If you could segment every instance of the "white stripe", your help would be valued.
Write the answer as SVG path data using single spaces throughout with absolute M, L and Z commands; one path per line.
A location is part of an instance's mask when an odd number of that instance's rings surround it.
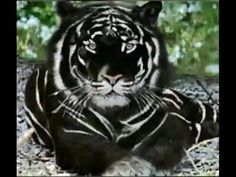
M 154 64 L 157 66 L 158 66 L 159 62 L 159 53 L 160 55 L 159 51 L 160 52 L 159 44 L 157 40 L 158 39 L 151 37 L 153 38 L 151 38 L 155 46 L 156 52 L 155 50 L 155 55 L 153 59 Z
M 103 35 L 104 34 L 100 31 L 97 31 L 95 32 L 91 35 L 92 40 L 95 36 L 99 35 Z
M 94 24 L 91 28 L 92 29 L 97 27 L 101 27 L 105 24 L 99 23 Z
M 191 122 L 186 119 L 182 116 L 176 113 L 172 112 L 170 112 L 170 115 L 172 115 L 176 116 L 186 122 L 186 123 L 191 124 Z
M 137 63 L 137 65 L 139 68 L 139 72 L 135 75 L 135 79 L 140 76 L 142 76 L 145 71 L 143 68 L 143 64 L 142 57 L 140 57 Z
M 145 140 L 146 142 L 147 137 L 148 138 L 158 131 L 162 125 L 163 125 L 167 118 L 168 114 L 167 112 L 166 114 L 158 126 L 147 136 L 139 143 L 134 146 L 131 151 L 135 151 Z
M 115 21 L 123 24 L 128 24 L 128 22 L 123 20 L 119 18 L 116 18 Z
M 79 54 L 78 55 L 78 59 L 80 63 L 84 66 L 87 64 L 85 62 L 84 59 L 81 58 Z M 76 67 L 77 67 L 75 64 L 72 69 L 73 71 L 75 66 Z
M 129 26 L 125 24 L 120 23 L 114 26 L 118 26 L 123 28 L 127 30 L 127 29 L 131 31 L 132 31 L 130 27 Z
M 76 113 L 75 111 L 65 105 L 64 102 L 66 102 L 71 95 L 67 95 L 69 96 L 65 98 L 62 102 L 59 100 L 60 104 L 53 110 L 50 112 L 54 114 L 57 113 L 58 113 L 59 110 L 64 107 L 67 108 L 68 108 L 68 110 L 73 112 Z
M 45 144 L 43 140 L 41 138 L 36 130 L 36 129 L 29 119 L 28 116 L 25 116 L 25 119 L 28 124 L 33 128 L 34 128 L 34 131 L 40 144 L 44 146 L 45 146 Z
M 63 44 L 63 40 L 64 40 L 66 34 L 64 34 L 61 40 L 57 43 L 56 48 L 56 53 L 54 53 L 54 65 L 53 69 L 54 73 L 54 83 L 56 87 L 60 90 L 65 90 L 66 88 L 63 81 L 61 76 L 60 73 L 60 66 L 62 59 L 61 53 L 61 49 Z
M 115 6 L 118 8 L 125 11 L 130 12 L 131 12 L 131 9 L 121 6 Z
M 76 27 L 76 31 L 79 37 L 81 34 L 81 29 L 84 23 L 83 20 L 82 20 L 77 23 L 81 23 Z
M 180 109 L 180 106 L 175 102 L 171 99 L 167 98 L 163 98 L 163 100 L 170 102 L 178 109 Z
M 25 110 L 29 115 L 32 120 L 33 121 L 43 129 L 50 138 L 51 138 L 51 136 L 47 130 L 43 127 L 42 126 L 42 125 L 37 122 L 39 121 L 35 121 L 36 119 L 33 114 L 26 106 L 25 104 L 24 108 Z M 35 132 L 40 143 L 40 144 L 45 145 L 46 145 L 42 139 L 41 138 L 37 131 L 37 130 L 32 123 L 28 116 L 25 116 L 26 121 L 30 126 L 34 128 Z
M 121 40 L 122 39 L 125 43 L 128 38 L 127 36 L 126 36 L 120 36 Z M 123 43 L 121 43 L 125 45 L 127 44 Z M 123 52 L 123 51 L 122 50 L 122 52 Z
M 120 13 L 115 9 L 111 8 L 109 9 L 104 11 L 99 14 L 106 15 L 120 15 Z
M 89 43 L 89 41 L 87 40 L 85 41 L 83 41 L 84 46 L 85 45 L 88 45 Z
M 145 31 L 153 35 L 154 36 L 155 36 L 154 32 L 144 26 L 144 25 L 137 21 L 134 21 L 134 22 L 136 26 L 140 26 L 144 28 Z M 132 19 L 131 21 L 133 21 Z M 127 15 L 127 17 L 128 17 L 128 16 Z
M 45 71 L 44 82 L 44 90 L 46 90 L 48 78 L 48 70 Z
M 39 69 L 37 69 L 36 72 L 37 72 L 36 77 L 35 93 L 36 95 L 36 102 L 41 112 L 43 112 L 43 110 L 42 106 L 40 102 L 39 89 L 38 84 L 39 80 L 38 82 L 39 74 Z
M 89 110 L 99 119 L 109 132 L 111 136 L 113 139 L 116 138 L 116 133 L 111 123 L 103 116 L 94 110 L 95 109 L 90 108 Z
M 144 38 L 144 33 L 140 26 L 139 25 L 135 26 L 137 27 L 140 33 L 142 39 L 143 36 Z
M 140 112 L 125 120 L 119 120 L 119 122 L 125 125 L 129 125 L 129 123 L 142 115 L 148 111 L 151 107 L 152 105 L 153 107 L 153 102 L 151 102 L 151 103 L 146 105 Z
M 58 100 L 60 103 L 55 109 L 50 112 L 53 113 L 57 113 L 60 109 L 64 107 L 66 109 L 72 112 L 78 116 L 80 116 L 84 118 L 86 117 L 84 116 L 83 115 L 78 113 L 78 112 L 73 109 L 69 107 L 65 104 L 64 104 L 69 98 L 70 96 L 70 101 L 74 101 L 79 99 L 75 96 L 70 94 L 71 95 L 67 95 L 69 96 L 67 97 L 62 101 Z
M 195 139 L 195 143 L 198 143 L 201 132 L 201 125 L 197 123 L 195 125 L 197 131 L 197 135 Z
M 148 59 L 148 65 L 147 63 L 148 66 L 146 75 L 145 75 L 139 83 L 138 85 L 137 83 L 137 86 L 138 88 L 143 86 L 145 83 L 146 78 L 148 77 L 152 69 L 152 65 L 153 63 L 151 57 L 151 53 L 152 49 L 150 45 L 146 42 L 145 43 L 146 47 L 148 51 L 149 58 Z
M 124 52 L 125 51 L 126 43 L 122 42 L 121 51 L 122 52 Z M 122 40 L 123 40 L 123 39 L 122 38 Z
M 71 58 L 74 53 L 76 49 L 76 45 L 74 45 L 70 47 L 69 60 L 70 58 L 69 63 L 70 61 L 69 65 L 70 63 L 70 67 L 71 65 L 72 67 L 71 62 Z
M 89 88 L 91 88 L 90 84 L 91 82 L 84 77 L 79 73 L 78 68 L 75 64 L 72 68 L 72 70 L 76 73 L 78 77 L 77 76 L 78 81 L 77 82 L 78 86 L 82 87 L 83 86 L 85 85 L 83 84 L 88 84 L 86 86 Z M 64 91 L 64 92 L 68 92 L 67 91 L 68 90 Z M 80 59 L 84 60 L 81 58 L 80 58 Z M 69 95 L 68 93 L 66 94 Z M 73 94 L 72 96 L 74 96 Z M 76 99 L 76 96 L 75 97 Z
M 96 44 L 93 40 L 89 39 L 89 43 L 91 44 L 95 44 L 96 46 Z
M 156 87 L 156 83 L 159 77 L 160 72 L 157 68 L 157 70 L 155 70 L 150 79 L 149 85 L 152 89 L 152 87 Z
M 31 111 L 31 110 L 26 107 L 28 106 L 24 106 L 25 111 L 27 111 L 34 122 L 42 129 L 47 133 L 50 138 L 51 136 L 46 128 L 39 123 L 37 119 Z
M 135 45 L 139 44 L 139 41 L 138 41 L 134 39 L 135 40 L 129 40 L 131 41 L 127 42 Z
M 39 143 L 45 146 L 45 144 L 43 140 L 41 139 L 37 131 L 36 130 L 36 129 L 32 123 L 31 122 L 31 121 L 27 115 L 25 117 L 26 122 L 32 127 L 34 128 L 34 131 L 38 139 Z
M 177 94 L 175 94 L 172 90 L 168 89 L 164 89 L 162 93 L 165 94 L 169 94 L 175 97 L 177 101 L 181 104 L 183 104 L 183 101 L 179 98 Z
M 154 109 L 148 117 L 141 121 L 135 124 L 129 126 L 128 124 L 126 128 L 125 126 L 125 129 L 126 133 L 119 135 L 117 139 L 116 140 L 117 143 L 120 139 L 125 138 L 133 134 L 137 131 L 138 131 L 140 127 L 144 124 L 151 118 L 152 118 L 152 117 L 157 111 L 157 109 Z M 128 134 L 127 132 L 128 130 Z
M 93 85 L 102 86 L 100 85 L 104 86 L 108 84 L 107 83 L 104 79 L 103 81 L 103 75 L 105 75 L 109 69 L 110 69 L 108 64 L 104 65 L 103 68 L 102 66 L 98 72 L 97 76 L 97 80 L 101 80 L 101 82 L 96 82 L 98 83 L 93 82 Z
M 66 113 L 69 114 L 71 117 L 72 118 L 76 120 L 77 122 L 81 124 L 95 133 L 100 135 L 105 138 L 108 139 L 108 137 L 107 137 L 101 132 L 95 129 L 94 127 L 87 123 L 83 121 L 79 118 L 75 117 L 76 116 L 69 112 Z
M 112 29 L 115 33 L 116 32 L 118 31 L 116 27 L 113 26 Z
M 109 15 L 114 13 L 115 11 L 116 10 L 112 9 L 109 7 L 110 8 L 101 12 L 100 13 L 100 14 L 105 15 Z
M 139 25 L 137 25 L 138 31 L 139 29 L 140 37 L 140 42 L 139 40 L 140 44 L 144 45 L 143 44 L 143 39 L 144 35 L 143 31 Z
M 81 134 L 88 135 L 92 136 L 92 134 L 81 130 L 70 130 L 63 128 L 63 131 L 67 133 L 76 133 Z
M 108 21 L 110 19 L 107 17 L 99 17 L 101 18 L 97 18 L 93 20 L 91 21 L 93 22 L 100 23 L 101 22 Z
M 71 112 L 75 114 L 77 114 L 75 115 L 84 119 L 86 119 L 86 117 L 82 114 L 76 111 L 70 107 L 61 102 L 61 104 L 66 110 Z
M 69 56 L 69 67 L 71 75 L 75 78 L 77 78 L 75 74 L 72 69 L 72 63 L 71 65 L 72 56 L 74 53 L 76 49 L 76 45 L 74 45 L 70 47 L 70 49 L 69 53 L 70 51 Z
M 217 120 L 217 112 L 214 108 L 213 110 L 213 122 L 215 123 Z
M 59 106 L 55 108 L 55 109 L 50 112 L 54 114 L 57 113 L 58 113 L 58 111 L 64 106 L 61 104 L 59 104 Z
M 90 7 L 97 10 L 102 9 L 108 9 L 109 8 L 110 10 L 111 7 L 107 5 L 103 5 L 99 6 L 96 6 Z M 90 1 L 92 2 L 86 2 L 86 4 L 90 4 L 88 3 L 94 4 L 92 3 L 101 4 L 99 3 L 103 4 L 105 2 L 99 1 L 101 2 L 94 1 Z
M 205 120 L 206 116 L 206 109 L 202 102 L 197 100 L 198 103 L 201 109 L 202 115 L 200 123 L 201 123 Z
M 80 25 L 79 24 L 76 30 L 79 36 L 80 34 L 80 27 L 81 29 L 83 22 L 82 24 L 81 22 L 88 17 L 91 13 L 89 13 L 89 14 L 85 16 L 81 19 L 77 21 L 68 27 L 68 28 L 65 33 L 58 42 L 55 47 L 56 47 L 56 51 L 53 56 L 54 64 L 53 71 L 54 79 L 54 83 L 56 87 L 60 90 L 65 90 L 66 88 L 63 81 L 59 71 L 60 71 L 60 65 L 62 60 L 61 51 L 65 37 L 67 34 L 69 29 L 75 25 L 81 23 Z M 64 93 L 67 95 L 71 93 L 72 92 L 68 91 Z
M 96 51 L 92 50 L 87 46 L 85 46 L 85 49 L 94 54 L 96 54 Z

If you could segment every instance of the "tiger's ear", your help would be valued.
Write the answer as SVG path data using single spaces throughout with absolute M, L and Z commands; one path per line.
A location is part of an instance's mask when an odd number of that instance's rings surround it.
M 151 1 L 144 4 L 144 5 L 140 7 L 138 6 L 135 7 L 132 12 L 135 16 L 140 18 L 143 22 L 148 24 L 149 25 L 153 27 L 156 25 L 159 14 L 162 9 L 162 2 L 160 1 Z
M 56 4 L 56 8 L 58 15 L 62 18 L 66 17 L 73 14 L 77 11 L 79 10 L 75 7 L 73 5 L 69 0 L 58 0 Z

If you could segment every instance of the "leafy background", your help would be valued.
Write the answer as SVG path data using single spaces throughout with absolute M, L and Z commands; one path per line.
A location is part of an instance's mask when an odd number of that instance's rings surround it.
M 199 75 L 204 76 L 218 76 L 219 72 L 219 58 L 218 54 L 219 42 L 219 28 L 218 24 L 219 20 L 219 5 L 218 0 L 204 1 L 202 0 L 196 1 L 167 1 L 163 2 L 163 9 L 160 15 L 158 24 L 165 35 L 169 56 L 169 60 L 173 63 L 176 68 L 178 73 Z M 41 60 L 45 60 L 46 56 L 45 47 L 51 35 L 55 30 L 59 22 L 59 18 L 55 14 L 55 1 L 17 1 L 17 55 L 24 60 L 32 60 L 36 61 Z M 131 3 L 138 4 L 142 4 L 146 1 L 130 1 Z M 75 4 L 79 6 L 82 1 L 76 1 Z

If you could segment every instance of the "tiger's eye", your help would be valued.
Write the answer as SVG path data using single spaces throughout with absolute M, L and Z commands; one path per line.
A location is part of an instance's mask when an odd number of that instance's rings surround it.
M 135 44 L 129 43 L 126 45 L 126 49 L 129 50 L 133 49 L 134 45 Z
M 91 50 L 95 50 L 96 48 L 96 44 L 91 44 L 93 43 L 89 44 L 88 46 Z

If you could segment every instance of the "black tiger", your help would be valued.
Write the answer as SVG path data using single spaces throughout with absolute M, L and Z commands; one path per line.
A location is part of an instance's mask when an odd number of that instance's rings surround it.
M 48 61 L 43 68 L 38 69 L 32 74 L 27 83 L 25 97 L 25 108 L 28 118 L 28 124 L 35 129 L 34 140 L 42 145 L 55 151 L 56 163 L 64 169 L 75 169 L 81 174 L 100 174 L 111 175 L 106 170 L 114 168 L 117 163 L 130 160 L 136 162 L 145 161 L 147 165 L 152 165 L 158 169 L 165 169 L 173 167 L 181 160 L 184 150 L 193 144 L 208 138 L 218 136 L 218 112 L 208 105 L 198 101 L 194 101 L 174 90 L 163 87 L 168 79 L 169 67 L 165 45 L 162 35 L 156 24 L 159 14 L 162 8 L 162 3 L 158 1 L 149 2 L 141 6 L 131 8 L 123 7 L 114 3 L 100 3 L 75 7 L 67 1 L 58 1 L 56 10 L 61 18 L 61 25 L 49 41 Z M 150 173 L 140 172 L 140 174 L 146 175 Z M 126 164 L 129 169 L 130 164 Z

